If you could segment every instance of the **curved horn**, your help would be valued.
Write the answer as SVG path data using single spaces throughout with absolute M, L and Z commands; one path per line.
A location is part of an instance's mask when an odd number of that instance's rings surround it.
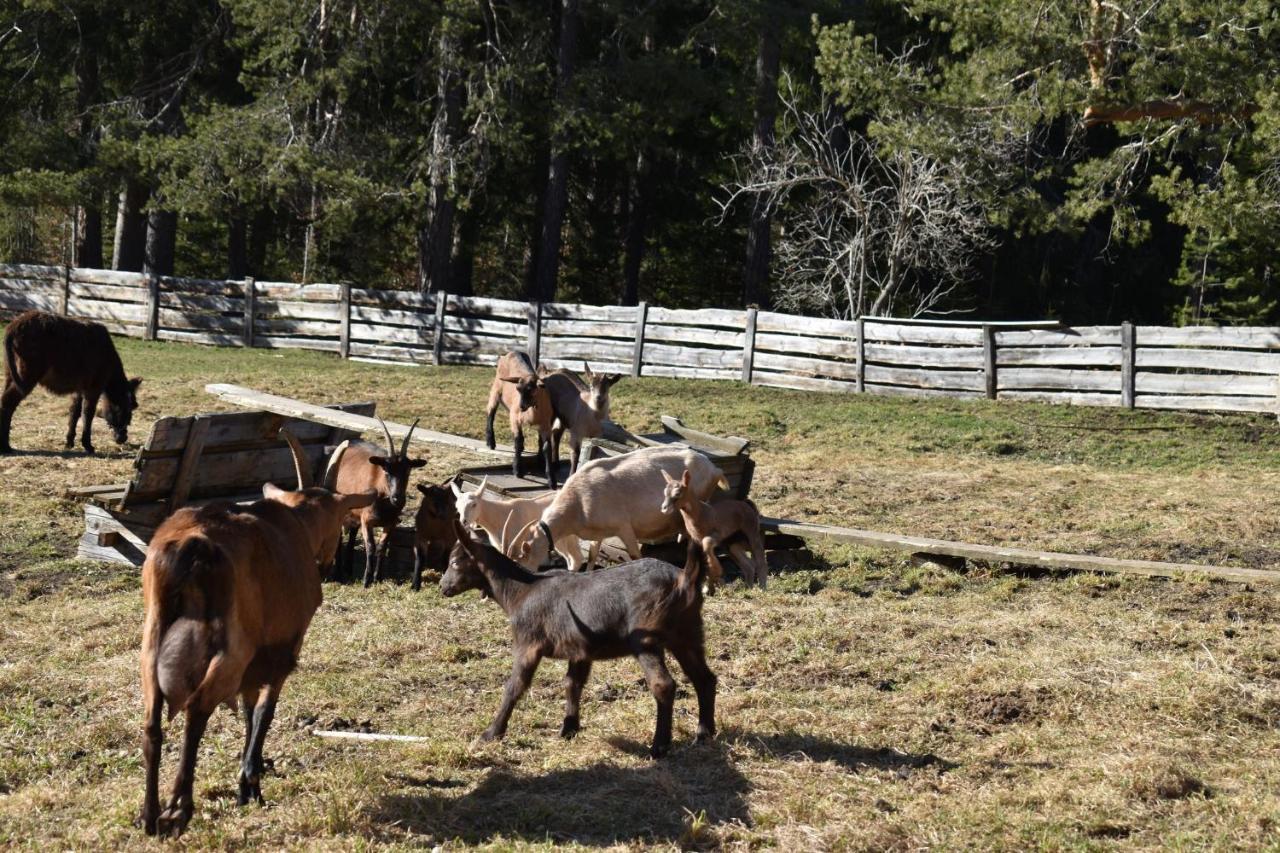
M 532 530 L 541 519 L 539 517 L 530 521 L 521 528 L 510 544 L 513 549 L 517 544 L 522 542 L 530 535 Z
M 508 513 L 504 522 L 499 542 L 500 550 L 504 556 L 510 556 L 508 553 L 508 541 L 507 536 L 510 524 L 515 514 L 514 510 Z
M 414 430 L 420 421 L 420 418 L 416 418 L 404 438 L 400 448 L 400 457 L 406 457 L 408 447 L 410 439 Z
M 323 487 L 331 491 L 335 490 L 337 475 L 341 460 L 350 443 L 349 439 L 344 441 L 336 447 L 327 464 L 323 482 Z
M 310 468 L 305 454 L 297 438 L 285 427 L 281 427 L 278 432 L 278 437 L 283 437 L 290 449 L 294 464 L 298 484 L 296 488 L 300 491 L 311 486 Z
M 376 417 L 383 430 L 387 440 L 387 450 L 389 457 L 393 459 L 396 458 L 396 451 L 394 441 L 385 422 L 380 417 Z

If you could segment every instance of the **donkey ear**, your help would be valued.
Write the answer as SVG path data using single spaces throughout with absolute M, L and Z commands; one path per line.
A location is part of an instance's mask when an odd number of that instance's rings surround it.
M 142 381 L 143 381 L 141 377 L 134 377 L 129 380 L 130 389 L 136 392 Z

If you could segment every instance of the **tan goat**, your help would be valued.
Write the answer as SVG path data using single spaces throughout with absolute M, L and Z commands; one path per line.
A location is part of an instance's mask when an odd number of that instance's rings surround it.
M 525 353 L 512 351 L 505 354 L 498 360 L 486 410 L 486 443 L 491 450 L 496 447 L 494 422 L 499 402 L 508 409 L 514 449 L 513 474 L 518 478 L 523 478 L 524 429 L 536 429 L 539 443 L 538 452 L 543 460 L 549 485 L 554 489 L 558 487 L 553 455 L 552 430 L 555 414 L 545 383 L 546 371 L 541 368 L 535 369 Z
M 599 437 L 602 433 L 604 422 L 609 419 L 610 388 L 624 377 L 620 374 L 595 374 L 584 361 L 584 372 L 580 378 L 568 370 L 558 370 L 547 375 L 544 380 L 556 418 L 552 436 L 557 460 L 564 431 L 568 430 L 571 454 L 570 463 L 570 476 L 578 470 L 583 440 Z
M 715 553 L 715 548 L 723 544 L 728 547 L 748 584 L 757 583 L 763 589 L 767 584 L 768 568 L 760 527 L 760 515 L 754 503 L 744 500 L 725 500 L 709 503 L 698 498 L 691 487 L 690 472 L 686 469 L 678 480 L 665 470 L 661 473 L 666 482 L 663 495 L 662 512 L 669 515 L 679 511 L 687 535 L 701 546 L 708 562 L 707 584 L 713 588 L 724 576 L 724 568 Z M 748 546 L 752 554 L 745 553 Z
M 532 521 L 537 520 L 555 497 L 554 491 L 532 498 L 508 498 L 489 492 L 486 476 L 475 492 L 465 493 L 455 482 L 452 487 L 456 502 L 458 517 L 466 528 L 482 528 L 488 535 L 491 545 L 509 556 L 508 550 L 513 543 L 512 537 Z M 563 556 L 569 569 L 575 571 L 583 569 L 582 542 L 577 536 L 567 535 L 556 542 L 555 550 Z M 593 542 L 588 568 L 592 566 L 598 547 Z
M 238 802 L 261 801 L 262 746 L 284 682 L 295 666 L 305 633 L 322 598 L 320 566 L 332 561 L 345 515 L 374 501 L 373 494 L 343 495 L 324 488 L 309 488 L 306 460 L 293 436 L 287 436 L 294 454 L 299 490 L 289 492 L 267 483 L 263 488 L 264 499 L 245 507 L 225 504 L 179 509 L 160 526 L 151 541 L 142 572 L 145 617 L 142 640 L 141 673 L 144 716 L 145 797 L 139 821 L 148 834 L 181 834 L 193 814 L 192 792 L 198 748 L 209 717 L 219 704 L 242 701 L 246 732 L 239 777 Z M 168 806 L 161 812 L 158 791 L 164 705 L 170 717 L 185 711 L 186 721 L 181 760 Z
M 344 493 L 374 492 L 378 498 L 370 505 L 352 512 L 346 522 L 349 534 L 339 571 L 343 578 L 350 577 L 356 531 L 360 533 L 365 550 L 366 562 L 363 581 L 365 588 L 380 578 L 382 565 L 393 534 L 404 510 L 411 471 L 426 465 L 425 460 L 410 458 L 407 454 L 410 438 L 419 421 L 414 422 L 397 450 L 386 424 L 378 418 L 387 440 L 386 454 L 374 444 L 363 441 L 345 441 L 332 455 L 326 471 L 326 481 L 332 476 L 337 491 Z M 384 531 L 379 542 L 374 543 L 374 528 Z

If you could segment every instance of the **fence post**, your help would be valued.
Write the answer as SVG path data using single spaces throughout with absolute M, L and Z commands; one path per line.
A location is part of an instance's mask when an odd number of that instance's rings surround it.
M 347 283 L 341 283 L 340 290 L 340 357 L 347 360 L 350 356 L 350 330 L 351 308 L 351 285 Z
M 636 307 L 637 311 L 636 315 L 631 375 L 634 379 L 640 377 L 643 360 L 644 332 L 647 319 L 648 306 L 646 301 L 639 301 Z
M 256 283 L 254 277 L 246 277 L 243 284 L 244 294 L 243 345 L 251 349 L 254 345 L 254 329 L 256 313 Z
M 444 317 L 449 294 L 444 291 L 436 291 L 435 296 L 435 307 L 433 333 L 433 364 L 438 365 L 442 364 L 442 352 L 444 329 Z
M 145 336 L 146 340 L 153 341 L 157 339 L 158 329 L 159 297 L 159 277 L 152 274 L 147 277 L 147 286 L 148 290 L 146 307 L 147 311 Z
M 528 329 L 527 352 L 531 362 L 536 368 L 540 362 L 540 342 L 542 302 L 536 301 L 527 304 L 527 317 Z
M 1126 321 L 1121 324 L 1121 405 L 1126 408 L 1135 408 L 1135 384 L 1136 340 L 1135 328 L 1131 322 Z
M 752 378 L 754 355 L 754 348 L 758 309 L 750 306 L 747 313 L 744 340 L 742 375 L 742 382 L 750 383 Z
M 860 315 L 856 321 L 856 384 L 855 389 L 857 393 L 865 393 L 865 345 L 864 318 Z
M 993 400 L 997 398 L 997 365 L 995 328 L 988 324 L 982 325 L 985 386 L 986 397 Z
M 71 266 L 64 266 L 60 308 L 60 314 L 64 317 L 69 316 L 70 283 L 71 275 Z

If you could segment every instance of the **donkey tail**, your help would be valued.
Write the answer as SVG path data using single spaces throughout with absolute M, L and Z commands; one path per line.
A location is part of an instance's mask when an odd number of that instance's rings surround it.
M 11 334 L 6 333 L 4 341 L 4 349 L 6 370 L 10 379 L 19 389 L 25 395 L 30 393 L 34 386 L 24 383 L 19 374 L 16 355 L 14 351 L 14 342 Z

